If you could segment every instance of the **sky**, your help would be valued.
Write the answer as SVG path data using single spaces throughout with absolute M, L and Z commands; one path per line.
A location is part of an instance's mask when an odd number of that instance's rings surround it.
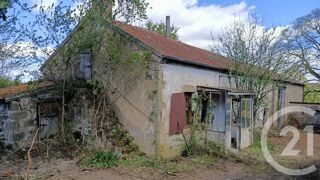
M 171 22 L 176 26 L 181 28 L 178 32 L 179 39 L 184 42 L 201 48 L 208 49 L 211 43 L 211 33 L 215 34 L 222 31 L 236 20 L 245 20 L 247 13 L 255 13 L 260 18 L 262 25 L 268 28 L 271 27 L 285 26 L 289 25 L 297 18 L 307 14 L 314 9 L 320 6 L 320 0 L 145 0 L 150 3 L 150 8 L 147 10 L 147 14 L 150 19 L 155 22 L 165 21 L 165 15 L 171 15 Z M 32 3 L 49 5 L 60 2 L 62 0 L 27 0 L 32 2 Z M 136 22 L 135 25 L 142 25 L 146 22 Z M 63 1 L 64 2 L 71 2 L 71 0 Z
M 246 4 L 249 6 L 255 6 L 255 11 L 260 14 L 262 18 L 263 24 L 269 27 L 282 25 L 286 25 L 292 22 L 296 18 L 309 13 L 312 10 L 316 8 L 320 8 L 320 0 L 245 0 Z M 242 2 L 244 2 L 240 0 L 201 0 L 197 2 L 201 6 L 205 6 L 211 4 L 218 4 L 222 6 L 226 6 Z
M 218 33 L 227 27 L 236 20 L 244 20 L 248 13 L 255 13 L 261 21 L 262 25 L 268 28 L 272 27 L 285 26 L 289 25 L 297 18 L 307 14 L 314 9 L 320 6 L 320 0 L 160 0 L 148 0 L 152 8 L 147 11 L 149 18 L 155 21 L 164 20 L 166 15 L 170 15 L 173 23 L 180 28 L 179 32 L 180 40 L 189 44 L 197 46 L 201 48 L 208 49 L 211 43 L 211 33 Z
M 255 13 L 259 18 L 261 20 L 262 26 L 267 28 L 288 26 L 297 18 L 307 14 L 314 9 L 320 6 L 320 0 L 145 0 L 150 4 L 147 12 L 148 18 L 155 22 L 165 21 L 165 17 L 170 14 L 171 18 L 171 22 L 176 26 L 180 28 L 178 32 L 179 40 L 188 44 L 205 49 L 210 49 L 210 45 L 212 45 L 211 35 L 222 31 L 230 26 L 234 21 L 245 20 L 248 13 Z M 29 3 L 48 5 L 55 4 L 62 2 L 75 7 L 73 3 L 76 0 L 20 0 Z M 142 26 L 145 22 L 134 22 L 134 25 Z M 37 13 L 36 8 L 33 13 Z

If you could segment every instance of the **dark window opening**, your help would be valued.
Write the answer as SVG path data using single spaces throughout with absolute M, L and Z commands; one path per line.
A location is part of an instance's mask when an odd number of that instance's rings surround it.
M 92 64 L 91 57 L 92 59 L 92 54 L 88 52 L 84 52 L 80 54 L 80 60 L 79 65 L 76 72 L 76 77 L 82 79 L 88 80 L 92 78 Z
M 282 110 L 281 109 L 285 108 L 285 90 L 287 89 L 284 88 L 280 88 L 278 91 L 278 100 L 279 98 L 278 105 L 278 110 Z
M 202 102 L 201 118 L 201 122 L 204 123 L 206 120 L 208 114 L 209 100 L 208 98 L 202 98 L 201 102 Z
M 192 97 L 192 93 L 185 93 L 186 105 L 186 124 L 188 125 L 192 125 L 193 121 L 193 113 L 192 106 L 193 102 Z

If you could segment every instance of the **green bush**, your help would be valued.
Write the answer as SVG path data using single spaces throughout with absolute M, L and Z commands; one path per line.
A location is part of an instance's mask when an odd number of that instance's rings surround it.
M 14 81 L 9 79 L 5 77 L 0 77 L 0 88 L 2 88 L 10 86 L 16 85 L 20 83 L 19 81 Z
M 98 151 L 88 158 L 85 162 L 86 165 L 101 168 L 110 168 L 118 165 L 118 160 L 116 156 L 117 155 L 114 155 L 112 151 Z

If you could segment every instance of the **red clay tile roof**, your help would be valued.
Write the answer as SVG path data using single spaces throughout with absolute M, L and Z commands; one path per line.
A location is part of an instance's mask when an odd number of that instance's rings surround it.
M 183 43 L 179 41 L 169 39 L 159 34 L 140 27 L 133 26 L 117 21 L 115 23 L 117 27 L 139 40 L 143 43 L 162 55 L 163 57 L 167 56 L 172 58 L 176 58 L 183 61 L 188 61 L 192 63 L 200 64 L 206 66 L 224 70 L 231 70 L 234 66 L 234 61 L 229 58 L 216 54 L 206 50 L 202 49 Z M 293 79 L 289 79 L 285 81 L 288 82 L 303 85 L 302 83 L 297 80 Z M 276 76 L 275 79 L 279 79 Z
M 202 65 L 219 69 L 224 70 L 228 70 L 233 69 L 234 61 L 229 58 L 216 54 L 206 50 L 202 49 L 183 43 L 179 41 L 171 40 L 163 36 L 156 33 L 140 27 L 132 26 L 122 22 L 115 21 L 115 25 L 123 31 L 140 41 L 147 46 L 163 57 L 171 57 L 170 58 Z M 67 41 L 68 41 L 77 30 L 77 27 L 65 40 L 59 47 L 48 59 L 40 68 L 42 70 L 45 66 Z M 291 79 L 286 81 L 296 84 L 303 84 L 295 79 Z
M 10 95 L 14 95 L 25 92 L 32 90 L 39 89 L 51 86 L 54 84 L 52 81 L 44 81 L 40 82 L 26 83 L 13 86 L 6 87 L 4 88 L 0 88 L 0 99 L 4 99 L 6 96 Z
M 141 41 L 145 44 L 161 54 L 162 56 L 166 56 L 178 58 L 183 60 L 216 68 L 220 69 L 224 69 L 226 70 L 232 68 L 233 61 L 225 57 L 218 55 L 206 50 L 202 49 L 183 43 L 179 41 L 171 40 L 163 36 L 156 33 L 143 28 L 133 26 L 120 22 L 116 22 L 116 25 L 121 29 L 132 36 Z

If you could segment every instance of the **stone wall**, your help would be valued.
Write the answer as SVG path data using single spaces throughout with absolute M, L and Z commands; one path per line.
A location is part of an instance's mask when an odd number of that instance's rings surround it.
M 100 48 L 100 52 L 92 52 L 92 79 L 106 85 L 110 90 L 109 96 L 115 113 L 123 127 L 126 130 L 134 137 L 135 143 L 139 146 L 140 150 L 150 155 L 155 155 L 157 150 L 156 129 L 160 116 L 159 105 L 160 94 L 158 80 L 160 56 L 153 54 L 140 43 L 135 41 L 129 36 L 123 34 L 117 30 L 107 28 L 101 33 L 105 33 L 105 39 Z M 66 67 L 63 63 L 62 54 L 58 52 L 54 56 L 50 62 L 43 67 L 42 71 L 45 76 L 51 78 L 74 78 L 72 72 L 76 69 L 79 59 L 78 57 L 72 57 L 74 61 Z M 68 42 L 58 51 L 63 51 L 69 42 Z
M 6 106 L 5 102 L 0 102 L 0 142 L 3 142 L 5 140 L 4 135 L 4 126 L 5 120 L 6 122 L 8 118 L 8 114 L 6 110 Z M 4 143 L 0 144 L 3 145 L 4 145 Z
M 32 139 L 33 133 L 36 131 L 37 127 L 37 105 L 36 103 L 31 101 L 31 98 L 23 98 L 19 101 L 12 101 L 8 103 L 8 107 L 7 111 L 8 117 L 6 121 L 4 121 L 4 126 L 3 126 L 5 141 L 5 145 L 11 145 L 15 147 L 20 147 L 24 146 L 27 141 L 31 139 Z
M 43 117 L 39 117 L 38 110 L 38 106 L 37 102 L 32 101 L 31 96 L 26 98 L 22 98 L 19 100 L 12 101 L 5 103 L 1 103 L 7 107 L 2 110 L 2 112 L 0 115 L 0 121 L 1 129 L 0 127 L 3 142 L 5 146 L 11 146 L 15 149 L 16 148 L 22 147 L 29 143 L 38 127 L 40 127 L 39 133 L 41 138 L 49 136 L 55 133 L 58 127 L 58 121 L 59 119 L 57 115 L 47 116 L 43 114 Z

